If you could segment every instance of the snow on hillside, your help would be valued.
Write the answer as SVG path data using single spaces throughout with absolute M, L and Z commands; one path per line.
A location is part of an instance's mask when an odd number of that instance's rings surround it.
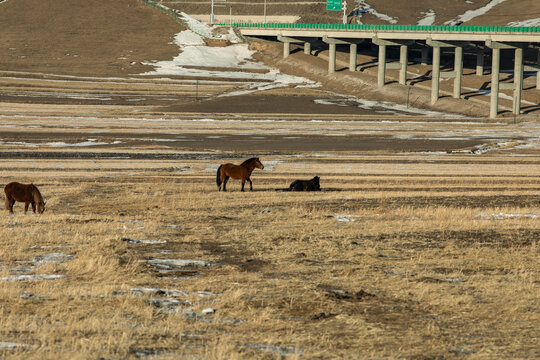
M 228 28 L 217 26 L 210 26 L 194 18 L 183 12 L 180 12 L 180 16 L 185 23 L 191 31 L 203 37 L 213 39 L 226 40 L 234 44 L 242 42 L 242 39 L 237 36 L 234 32 L 232 28 Z M 227 31 L 224 33 L 219 33 L 219 30 L 225 30 Z
M 249 49 L 246 43 L 237 43 L 241 41 L 232 30 L 221 27 L 221 32 L 226 32 L 227 39 L 234 44 L 223 47 L 212 47 L 206 45 L 203 36 L 213 33 L 215 28 L 182 13 L 182 17 L 188 24 L 189 30 L 182 31 L 175 36 L 174 42 L 180 49 L 180 53 L 171 61 L 151 61 L 143 62 L 144 65 L 154 66 L 156 69 L 141 75 L 167 75 L 186 76 L 196 78 L 215 78 L 219 80 L 230 79 L 242 79 L 247 89 L 231 95 L 272 88 L 293 85 L 307 85 L 316 86 L 315 82 L 305 78 L 282 74 L 277 69 L 272 69 L 261 63 L 254 61 L 251 56 L 256 52 Z
M 494 7 L 502 3 L 507 0 L 491 0 L 488 4 L 480 8 L 473 10 L 469 10 L 463 14 L 460 15 L 455 18 L 444 23 L 446 25 L 458 25 L 466 22 L 471 20 L 476 17 L 486 14 L 489 11 Z
M 425 25 L 430 26 L 428 25 L 433 25 L 435 21 L 436 15 L 433 9 L 429 9 L 427 12 L 423 12 L 421 13 L 425 16 L 419 20 L 417 24 L 418 25 Z
M 398 21 L 394 18 L 386 14 L 379 13 L 368 4 L 367 4 L 366 0 L 359 0 L 359 5 L 360 9 L 359 14 L 359 18 L 361 18 L 362 13 L 369 13 L 373 15 L 382 20 L 392 24 L 396 24 Z M 361 23 L 361 20 L 359 19 L 359 23 Z
M 522 21 L 509 22 L 508 25 L 508 26 L 517 27 L 540 27 L 540 18 L 533 18 L 535 19 L 530 19 Z

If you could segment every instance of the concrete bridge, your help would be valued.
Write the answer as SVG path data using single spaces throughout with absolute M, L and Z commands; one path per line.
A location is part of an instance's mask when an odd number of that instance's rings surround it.
M 513 114 L 520 114 L 521 102 L 521 95 L 523 88 L 523 71 L 536 72 L 537 82 L 536 88 L 540 90 L 540 27 L 460 26 L 373 25 L 309 24 L 291 24 L 269 23 L 260 24 L 244 23 L 233 24 L 243 35 L 261 37 L 274 37 L 283 43 L 283 57 L 290 55 L 290 43 L 303 44 L 305 54 L 311 54 L 311 44 L 321 40 L 329 46 L 329 73 L 335 72 L 336 60 L 336 45 L 350 45 L 350 71 L 356 71 L 357 47 L 359 43 L 369 41 L 378 46 L 378 88 L 385 86 L 385 70 L 396 68 L 400 70 L 399 83 L 405 85 L 407 80 L 407 69 L 409 46 L 421 47 L 422 63 L 427 64 L 430 50 L 432 54 L 432 78 L 431 103 L 435 104 L 439 97 L 439 83 L 441 77 L 454 78 L 453 98 L 461 98 L 461 83 L 463 72 L 463 51 L 464 47 L 476 49 L 476 75 L 483 75 L 485 55 L 491 52 L 492 66 L 490 117 L 496 118 L 498 111 L 499 89 L 513 90 Z M 514 84 L 499 83 L 501 49 L 510 49 L 514 51 Z M 454 48 L 454 66 L 453 71 L 442 72 L 440 64 L 441 48 Z M 400 63 L 386 63 L 386 51 L 388 46 L 398 46 L 400 50 Z M 531 49 L 537 53 L 536 65 L 524 66 L 523 57 L 525 49 Z

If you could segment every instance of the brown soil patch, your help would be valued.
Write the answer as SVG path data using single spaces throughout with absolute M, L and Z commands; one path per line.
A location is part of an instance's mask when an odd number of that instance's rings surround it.
M 178 47 L 170 43 L 176 33 L 183 27 L 170 17 L 163 15 L 160 11 L 137 0 L 118 0 L 107 2 L 92 0 L 79 1 L 63 0 L 48 2 L 37 0 L 4 1 L 0 6 L 0 21 L 2 28 L 0 35 L 0 70 L 43 72 L 63 74 L 98 76 L 125 76 L 152 70 L 152 67 L 141 65 L 142 61 L 163 60 L 172 59 L 178 52 Z

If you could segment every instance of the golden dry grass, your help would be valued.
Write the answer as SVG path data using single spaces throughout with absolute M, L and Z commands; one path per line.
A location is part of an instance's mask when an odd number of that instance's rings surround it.
M 0 281 L 0 342 L 19 345 L 3 345 L 2 356 L 13 358 L 170 358 L 195 357 L 214 359 L 259 358 L 446 358 L 466 356 L 473 358 L 532 358 L 537 355 L 538 309 L 538 227 L 540 167 L 530 157 L 528 166 L 518 163 L 502 167 L 456 155 L 454 164 L 420 162 L 399 167 L 392 161 L 403 157 L 382 156 L 377 164 L 365 164 L 362 157 L 349 156 L 349 163 L 330 158 L 288 158 L 277 163 L 272 171 L 257 171 L 253 176 L 255 192 L 240 193 L 238 182 L 230 182 L 230 193 L 217 193 L 213 171 L 203 171 L 217 161 L 197 160 L 182 162 L 192 170 L 174 171 L 176 161 L 101 160 L 99 169 L 92 160 L 32 160 L 31 172 L 27 161 L 4 160 L 2 184 L 13 178 L 24 180 L 38 179 L 49 207 L 43 216 L 23 215 L 21 206 L 16 204 L 16 215 L 1 217 L 1 278 L 20 274 L 15 269 L 30 264 L 36 257 L 58 252 L 75 256 L 70 260 L 32 266 L 24 273 L 66 275 L 59 279 L 36 281 Z M 314 172 L 321 176 L 321 187 L 336 190 L 317 193 L 276 192 L 294 178 L 306 178 Z M 146 262 L 149 258 L 203 260 L 212 265 L 186 267 L 194 272 L 161 272 Z M 136 288 L 177 289 L 186 293 L 140 293 L 128 291 Z M 127 243 L 122 238 L 168 241 L 160 244 Z M 154 305 L 156 299 L 177 300 L 191 304 Z M 201 314 L 205 308 L 215 309 L 215 313 Z

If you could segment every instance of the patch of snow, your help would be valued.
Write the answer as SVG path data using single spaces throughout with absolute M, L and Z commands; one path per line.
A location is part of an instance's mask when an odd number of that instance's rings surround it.
M 535 19 L 531 19 L 520 21 L 509 22 L 508 25 L 508 26 L 517 27 L 540 27 L 540 18 L 533 18 Z
M 206 262 L 207 261 L 195 260 L 173 259 L 160 259 L 152 258 L 146 261 L 146 262 L 151 265 L 155 267 L 168 269 L 177 267 L 196 266 L 201 266 L 203 267 L 210 266 L 210 263 Z
M 421 25 L 428 26 L 433 25 L 435 21 L 436 15 L 433 9 L 430 9 L 426 12 L 424 12 L 420 13 L 424 15 L 424 17 L 419 20 L 418 19 L 417 25 Z
M 187 301 L 182 301 L 174 299 L 149 299 L 148 302 L 149 303 L 157 307 L 167 307 L 167 308 L 171 307 L 184 306 L 188 306 L 192 305 L 191 302 Z
M 51 246 L 34 246 L 27 248 L 30 249 L 54 249 L 67 248 L 71 248 L 74 246 L 70 245 L 53 245 Z
M 230 41 L 237 44 L 224 47 L 206 47 L 202 37 L 211 35 L 212 28 L 182 13 L 183 19 L 188 23 L 191 30 L 182 31 L 175 36 L 174 42 L 182 51 L 172 61 L 143 62 L 142 64 L 154 66 L 155 70 L 141 74 L 144 75 L 173 75 L 195 77 L 204 77 L 251 80 L 269 82 L 264 84 L 256 83 L 248 84 L 248 89 L 234 92 L 225 95 L 232 96 L 247 94 L 252 92 L 293 85 L 315 85 L 315 82 L 304 78 L 282 74 L 278 70 L 269 68 L 265 65 L 252 60 L 252 56 L 256 51 L 250 50 L 247 44 L 241 44 L 237 41 Z M 230 68 L 236 70 L 234 71 L 213 70 L 206 68 Z M 235 71 L 241 70 L 268 70 L 265 72 Z
M 0 350 L 10 350 L 15 349 L 21 347 L 27 347 L 31 345 L 26 344 L 15 343 L 11 342 L 0 342 Z M 0 1 L 0 5 L 2 2 L 4 1 Z
M 502 3 L 507 0 L 491 0 L 488 4 L 480 8 L 473 10 L 469 10 L 453 19 L 448 21 L 443 24 L 447 25 L 451 25 L 451 26 L 463 23 L 471 20 L 477 17 L 485 14 L 491 10 L 494 7 Z
M 181 18 L 186 24 L 190 30 L 198 34 L 207 38 L 222 40 L 228 41 L 232 43 L 238 43 L 242 41 L 234 32 L 233 28 L 228 28 L 227 34 L 216 34 L 216 29 L 221 28 L 225 28 L 218 26 L 211 26 L 196 19 L 183 12 L 180 13 Z
M 494 214 L 489 215 L 485 213 L 481 213 L 476 216 L 477 218 L 486 219 L 500 220 L 509 219 L 519 219 L 523 218 L 532 219 L 537 219 L 538 217 L 539 216 L 535 213 L 517 214 L 506 214 L 501 212 L 497 214 L 493 213 Z
M 464 89 L 477 92 L 478 93 L 484 95 L 489 95 L 491 94 L 491 90 L 487 89 L 477 89 L 466 87 L 464 87 Z M 499 92 L 499 98 L 505 99 L 508 100 L 513 100 L 513 96 L 507 95 L 501 92 Z M 522 104 L 531 105 L 539 105 L 536 103 L 525 100 L 522 99 L 521 102 Z M 508 72 L 513 73 L 513 69 Z
M 34 275 L 16 275 L 4 277 L 0 277 L 0 281 L 20 281 L 29 280 L 33 281 L 46 280 L 50 280 L 62 278 L 66 277 L 66 275 L 58 275 L 40 274 L 36 274 Z
M 359 14 L 360 18 L 363 13 L 369 13 L 375 16 L 381 20 L 385 21 L 391 24 L 396 24 L 397 20 L 394 18 L 386 14 L 379 13 L 368 4 L 367 4 L 366 0 L 359 0 L 360 12 L 359 10 L 360 16 Z M 359 18 L 359 23 L 361 23 L 360 19 Z
M 52 253 L 42 256 L 38 256 L 33 259 L 32 262 L 35 266 L 39 266 L 45 264 L 55 262 L 62 263 L 73 259 L 75 255 L 70 255 L 62 253 Z
M 163 244 L 168 242 L 165 240 L 140 240 L 123 237 L 122 240 L 123 241 L 134 244 L 144 244 L 148 245 Z
M 373 110 L 380 109 L 391 110 L 396 115 L 410 114 L 421 115 L 433 117 L 446 117 L 450 116 L 455 117 L 455 114 L 450 114 L 434 111 L 421 109 L 413 107 L 386 101 L 379 101 L 363 99 L 336 94 L 342 98 L 320 99 L 313 100 L 316 103 L 326 105 L 348 106 L 352 103 L 355 104 L 359 108 L 367 110 Z
M 186 30 L 179 33 L 175 36 L 174 43 L 175 43 L 180 46 L 200 46 L 205 45 L 203 38 L 199 35 L 190 30 Z
M 77 143 L 54 142 L 45 143 L 44 145 L 51 147 L 85 147 L 89 146 L 108 145 L 121 143 L 121 141 L 113 141 L 112 143 L 100 142 L 96 142 L 95 139 L 88 139 L 88 141 Z
M 164 224 L 166 225 L 161 225 L 162 227 L 173 228 L 180 228 L 178 229 L 184 228 L 180 225 L 170 224 Z
M 273 171 L 275 166 L 284 162 L 280 160 L 268 160 L 263 162 L 264 167 L 263 171 Z
M 334 218 L 338 221 L 346 223 L 353 222 L 357 220 L 359 216 L 355 215 L 333 215 Z

